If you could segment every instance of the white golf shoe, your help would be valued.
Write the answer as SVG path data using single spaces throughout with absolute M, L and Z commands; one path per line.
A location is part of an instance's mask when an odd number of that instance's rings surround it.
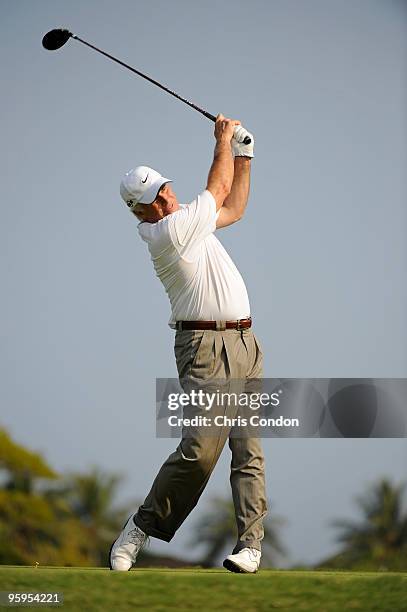
M 122 531 L 119 536 L 112 545 L 109 555 L 110 570 L 125 571 L 129 571 L 135 562 L 138 554 L 145 544 L 148 536 L 134 523 L 133 518 L 132 514 L 124 526 Z
M 261 551 L 253 548 L 244 548 L 237 553 L 228 556 L 223 563 L 223 566 L 230 571 L 238 573 L 254 573 L 258 571 L 261 557 Z

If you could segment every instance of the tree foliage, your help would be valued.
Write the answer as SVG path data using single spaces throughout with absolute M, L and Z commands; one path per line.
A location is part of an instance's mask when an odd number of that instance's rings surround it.
M 326 567 L 362 569 L 382 569 L 403 570 L 407 569 L 407 513 L 403 508 L 403 496 L 405 485 L 393 485 L 388 479 L 382 479 L 371 486 L 364 495 L 358 496 L 355 500 L 361 515 L 361 521 L 337 520 L 333 521 L 333 526 L 339 530 L 337 541 L 343 546 L 338 554 L 322 563 L 320 567 Z
M 0 563 L 5 564 L 87 566 L 106 566 L 109 547 L 112 540 L 121 529 L 125 508 L 115 509 L 112 504 L 122 478 L 95 470 L 88 474 L 76 474 L 65 477 L 58 476 L 39 454 L 26 449 L 12 440 L 5 430 L 0 430 L 0 468 L 3 477 L 0 489 Z
M 55 479 L 57 475 L 47 464 L 43 459 L 40 454 L 30 451 L 13 441 L 9 435 L 4 429 L 0 429 L 0 470 L 4 471 L 7 475 L 6 488 L 29 492 L 35 479 Z

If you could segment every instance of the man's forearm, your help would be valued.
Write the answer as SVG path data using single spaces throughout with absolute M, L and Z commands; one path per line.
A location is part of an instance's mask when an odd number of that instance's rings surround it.
M 222 207 L 228 210 L 230 215 L 234 217 L 236 221 L 243 216 L 247 204 L 250 187 L 250 181 L 251 159 L 246 157 L 236 157 L 234 161 L 234 177 L 230 193 L 225 200 Z
M 234 165 L 230 142 L 225 142 L 221 140 L 216 143 L 214 154 L 214 159 L 211 166 L 208 177 L 207 187 L 213 194 L 217 202 L 217 208 L 219 208 L 224 202 L 226 198 L 230 193 L 232 186 L 234 175 Z

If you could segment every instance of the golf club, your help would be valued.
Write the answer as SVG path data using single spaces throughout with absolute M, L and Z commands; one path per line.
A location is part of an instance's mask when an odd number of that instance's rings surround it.
M 89 43 L 72 33 L 66 29 L 61 28 L 59 29 L 54 29 L 45 34 L 42 41 L 43 47 L 48 50 L 56 50 L 60 48 L 71 38 L 75 39 L 124 67 L 155 85 L 196 110 L 212 121 L 216 122 L 216 117 L 210 113 L 199 107 L 145 74 L 118 59 L 104 51 Z M 244 144 L 250 144 L 251 140 L 248 136 L 243 140 Z

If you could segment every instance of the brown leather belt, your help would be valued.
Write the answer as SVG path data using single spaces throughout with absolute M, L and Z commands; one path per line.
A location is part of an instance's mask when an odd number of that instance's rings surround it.
M 183 330 L 214 330 L 221 331 L 227 329 L 234 329 L 238 330 L 247 329 L 251 327 L 252 323 L 252 318 L 246 318 L 238 320 L 230 321 L 176 321 L 176 330 L 182 331 Z

